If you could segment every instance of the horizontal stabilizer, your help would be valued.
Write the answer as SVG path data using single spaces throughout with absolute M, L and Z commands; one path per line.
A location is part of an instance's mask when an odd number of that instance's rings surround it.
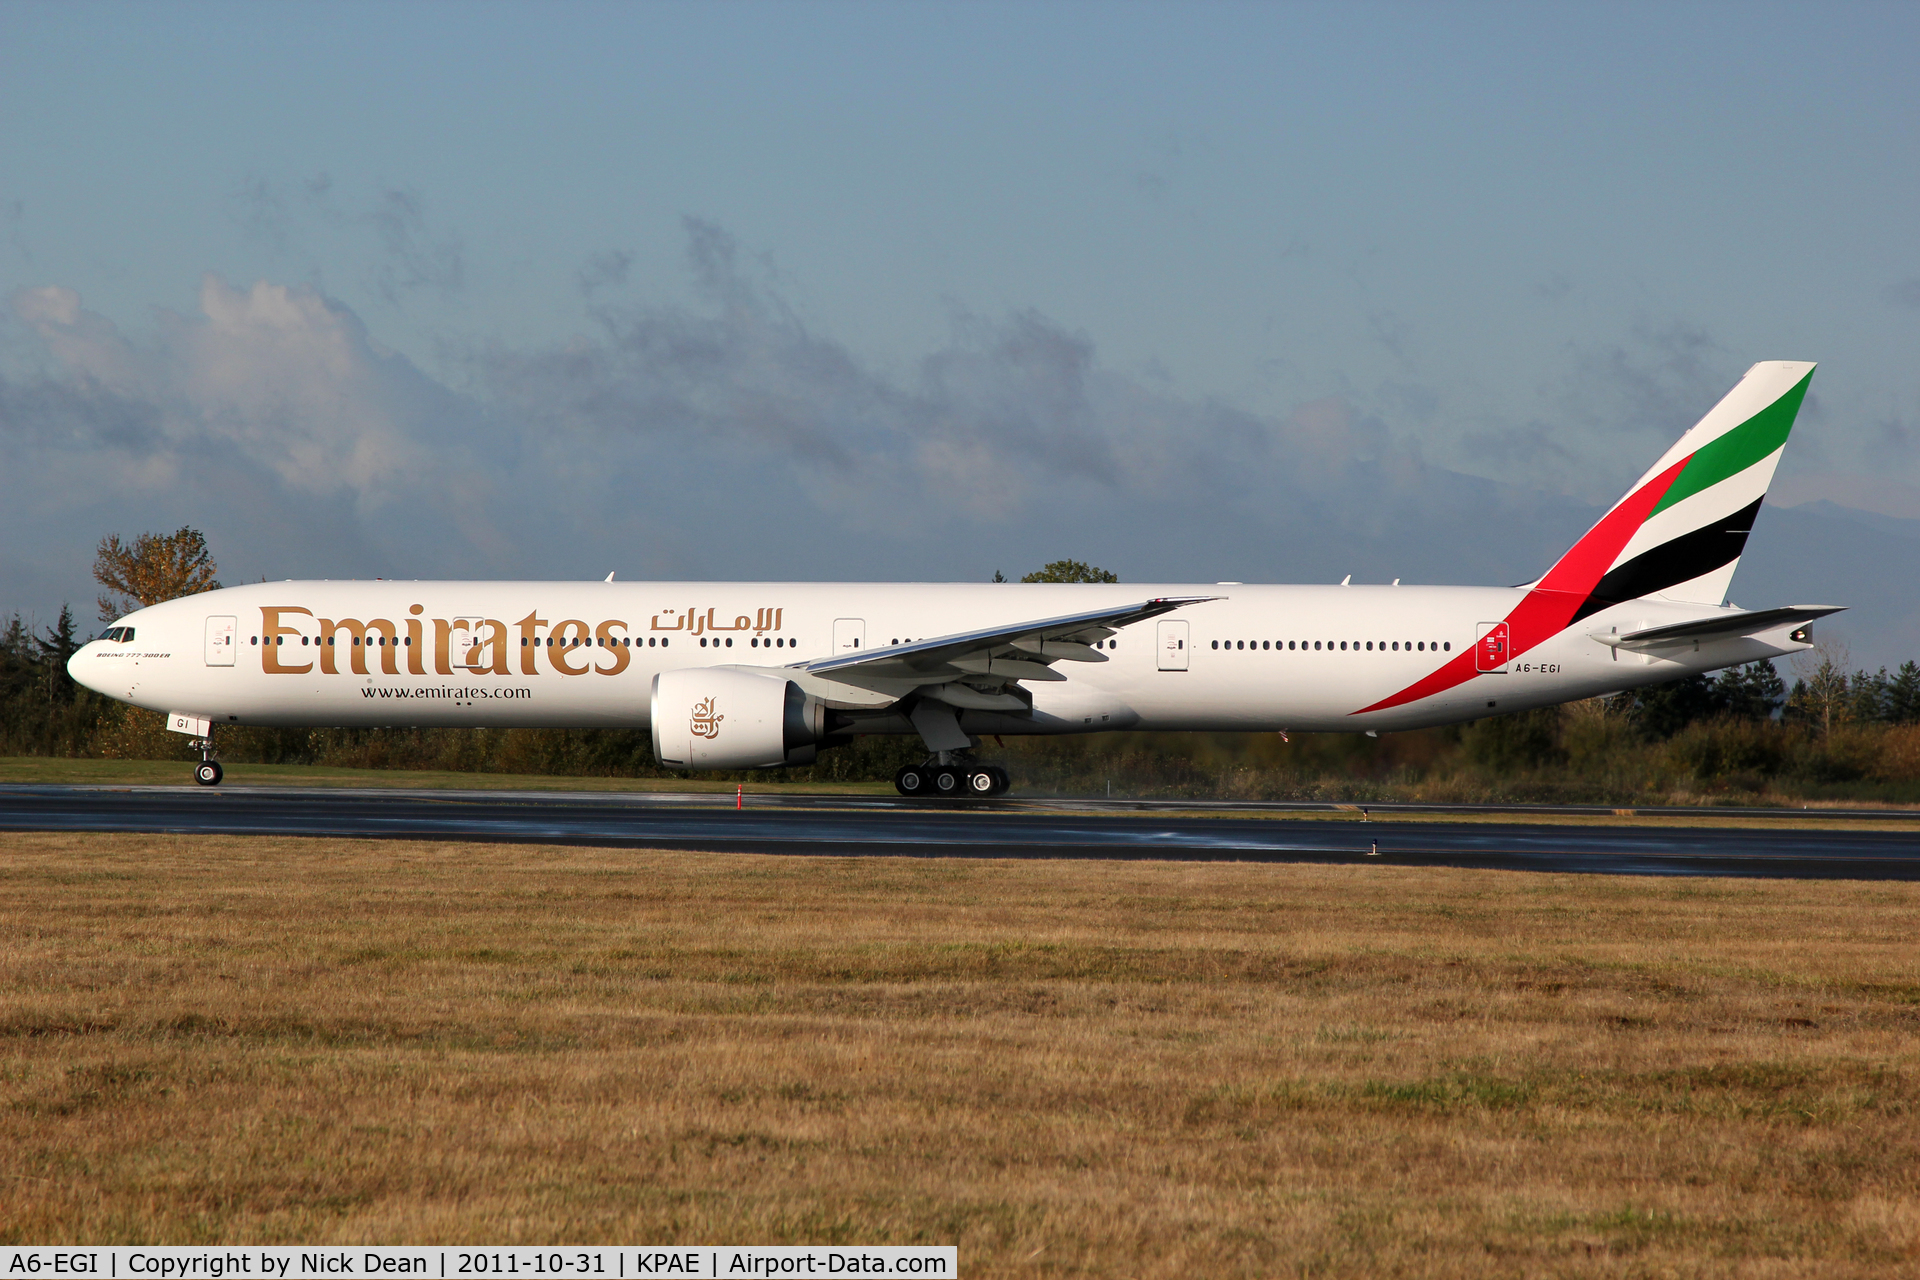
M 1752 636 L 1793 624 L 1803 624 L 1843 610 L 1845 606 L 1799 605 L 1756 611 L 1729 610 L 1709 617 L 1620 634 L 1602 632 L 1591 637 L 1603 644 L 1633 650 L 1646 650 L 1689 645 Z

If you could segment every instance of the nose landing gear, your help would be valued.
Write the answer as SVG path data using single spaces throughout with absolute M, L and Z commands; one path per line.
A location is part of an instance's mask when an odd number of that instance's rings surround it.
M 223 768 L 215 757 L 211 736 L 194 740 L 193 745 L 198 746 L 202 753 L 202 760 L 194 770 L 195 781 L 201 786 L 214 786 L 219 784 L 223 777 Z
M 981 766 L 963 758 L 959 752 L 940 752 L 922 765 L 902 767 L 895 775 L 895 788 L 904 796 L 934 795 L 944 798 L 989 798 L 1003 794 L 1010 789 L 1011 781 L 1006 771 L 995 766 Z

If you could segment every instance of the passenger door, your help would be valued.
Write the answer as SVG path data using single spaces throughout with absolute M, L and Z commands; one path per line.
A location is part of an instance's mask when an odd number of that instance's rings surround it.
M 212 616 L 207 618 L 205 632 L 205 663 L 209 666 L 235 666 L 235 642 L 237 630 L 237 618 L 233 616 Z
M 1476 646 L 1476 670 L 1480 673 L 1506 673 L 1510 643 L 1508 622 L 1496 622 L 1483 622 L 1478 625 L 1478 640 Z
M 1160 671 L 1187 671 L 1189 667 L 1188 645 L 1189 635 L 1189 623 L 1183 620 L 1163 620 L 1157 623 L 1157 666 Z
M 497 655 L 493 651 L 496 636 L 483 615 L 463 615 L 450 620 L 450 664 L 455 671 L 484 674 L 494 667 Z
M 835 619 L 833 626 L 833 650 L 835 655 L 860 651 L 864 646 L 864 619 L 852 618 Z

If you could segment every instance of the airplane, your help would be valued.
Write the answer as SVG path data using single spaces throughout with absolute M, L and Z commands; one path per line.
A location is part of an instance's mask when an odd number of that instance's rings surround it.
M 1516 587 L 1317 585 L 896 584 L 739 582 L 291 581 L 236 586 L 159 603 L 123 617 L 72 656 L 67 669 L 86 688 L 165 715 L 201 749 L 200 784 L 222 780 L 213 735 L 223 725 L 651 728 L 655 759 L 672 770 L 741 770 L 803 765 L 859 734 L 919 735 L 928 756 L 895 775 L 901 794 L 988 797 L 1008 790 L 1008 774 L 971 756 L 983 736 L 1147 730 L 1388 732 L 1454 723 L 1631 689 L 1810 648 L 1812 623 L 1843 606 L 1795 605 L 1749 611 L 1725 603 L 1730 583 L 1816 366 L 1802 362 L 1758 363 L 1541 577 Z

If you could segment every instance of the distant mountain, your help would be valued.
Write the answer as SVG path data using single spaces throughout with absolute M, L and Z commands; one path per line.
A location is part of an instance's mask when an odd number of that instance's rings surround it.
M 1848 612 L 1816 625 L 1816 634 L 1836 635 L 1848 644 L 1854 664 L 1869 670 L 1920 658 L 1920 521 L 1855 510 L 1822 499 L 1788 508 L 1764 505 L 1733 584 L 1733 600 L 1751 609 L 1795 602 L 1848 605 Z

